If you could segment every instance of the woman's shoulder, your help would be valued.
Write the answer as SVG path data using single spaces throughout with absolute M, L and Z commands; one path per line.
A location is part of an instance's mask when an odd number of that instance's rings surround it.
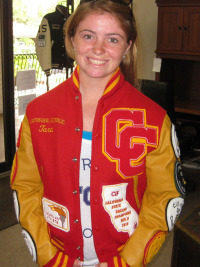
M 66 80 L 54 88 L 49 91 L 37 97 L 32 101 L 28 104 L 27 108 L 30 109 L 36 108 L 40 106 L 42 106 L 44 107 L 48 105 L 58 104 L 65 95 L 69 87 L 70 89 L 70 80 L 68 79 Z

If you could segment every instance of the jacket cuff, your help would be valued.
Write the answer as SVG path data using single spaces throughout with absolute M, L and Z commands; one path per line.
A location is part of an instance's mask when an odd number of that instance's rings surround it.
M 72 267 L 74 263 L 75 259 L 68 256 L 62 252 L 60 251 L 59 250 L 56 254 L 47 264 L 43 265 L 43 267 L 54 267 L 52 266 L 61 267 Z
M 129 265 L 125 262 L 123 258 L 119 256 L 115 256 L 115 257 L 109 259 L 107 263 L 108 263 L 108 267 L 129 267 Z

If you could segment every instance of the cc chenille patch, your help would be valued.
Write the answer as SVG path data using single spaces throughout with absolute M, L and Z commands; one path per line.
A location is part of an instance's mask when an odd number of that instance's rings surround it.
M 43 201 L 43 210 L 44 216 L 47 222 L 48 223 L 52 225 L 54 227 L 66 232 L 69 232 L 70 228 L 69 219 L 69 212 L 67 208 L 61 205 L 46 198 L 43 198 L 42 203 Z
M 142 173 L 144 169 L 145 160 L 144 159 L 150 147 L 156 148 L 158 144 L 158 127 L 151 125 L 147 125 L 146 120 L 146 110 L 140 109 L 118 108 L 120 109 L 112 109 L 103 116 L 103 125 L 102 148 L 103 154 L 107 157 L 110 162 L 115 162 L 116 166 L 116 172 L 124 179 L 130 178 L 134 176 Z
M 120 184 L 104 186 L 103 185 L 102 195 L 104 208 L 109 215 L 112 223 L 118 232 L 126 232 L 130 235 L 132 235 L 136 228 L 138 224 L 138 215 L 136 211 L 132 208 L 126 199 L 126 195 L 127 183 L 124 183 Z

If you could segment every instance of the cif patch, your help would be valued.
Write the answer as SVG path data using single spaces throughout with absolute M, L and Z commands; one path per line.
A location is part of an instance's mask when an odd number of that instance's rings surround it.
M 67 208 L 57 203 L 47 199 L 48 198 L 43 198 L 42 203 L 43 201 L 43 210 L 44 216 L 47 222 L 56 228 L 57 228 L 68 233 L 70 229 L 69 220 L 69 212 Z
M 169 231 L 171 231 L 173 229 L 174 225 L 175 224 L 182 209 L 184 203 L 184 199 L 180 197 L 176 197 L 178 198 L 174 198 L 169 201 L 166 210 L 166 218 Z
M 186 194 L 186 190 L 185 185 L 186 187 L 186 182 L 184 178 L 182 169 L 181 165 L 179 161 L 178 160 L 175 164 L 175 168 L 174 172 L 175 178 L 175 184 L 178 191 L 181 195 L 185 196 Z
M 135 230 L 138 224 L 138 215 L 136 211 L 132 208 L 126 199 L 126 195 L 127 183 L 122 183 L 124 184 L 119 184 L 113 185 L 103 186 L 102 195 L 104 208 L 109 215 L 112 223 L 118 232 L 127 232 L 130 237 Z
M 176 132 L 175 127 L 175 126 L 176 125 L 172 124 L 171 132 L 172 144 L 173 148 L 176 158 L 180 158 L 180 150 L 179 143 Z

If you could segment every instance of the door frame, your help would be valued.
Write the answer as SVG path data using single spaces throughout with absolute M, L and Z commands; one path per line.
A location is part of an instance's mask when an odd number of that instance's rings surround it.
M 12 10 L 12 0 L 0 0 L 0 12 L 1 12 L 0 16 L 1 36 L 1 52 L 2 76 L 3 110 L 4 132 L 5 156 L 5 161 L 0 163 L 0 173 L 10 171 L 15 152 L 15 131 L 14 98 L 14 82 L 13 59 L 13 33 Z

